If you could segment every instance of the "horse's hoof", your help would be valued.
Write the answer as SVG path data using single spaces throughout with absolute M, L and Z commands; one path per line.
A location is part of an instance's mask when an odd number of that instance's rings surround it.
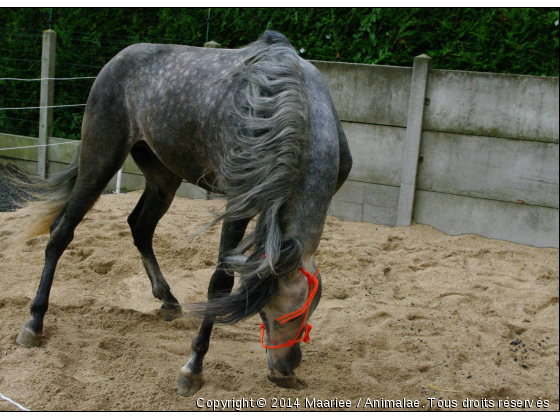
M 182 311 L 181 307 L 170 309 L 161 307 L 157 312 L 158 316 L 162 319 L 167 322 L 170 322 L 182 316 Z
M 181 369 L 181 371 L 177 383 L 177 390 L 180 395 L 187 397 L 195 395 L 198 390 L 202 387 L 203 379 L 202 373 L 198 374 L 194 374 L 188 371 Z
M 18 336 L 16 340 L 18 344 L 28 348 L 37 347 L 41 345 L 43 335 L 34 333 L 31 329 L 30 330 L 27 326 L 23 326 L 20 331 Z
M 300 387 L 296 376 L 283 376 L 271 374 L 269 374 L 268 377 L 269 380 L 274 383 L 278 386 L 282 388 L 294 389 L 296 390 L 300 389 Z

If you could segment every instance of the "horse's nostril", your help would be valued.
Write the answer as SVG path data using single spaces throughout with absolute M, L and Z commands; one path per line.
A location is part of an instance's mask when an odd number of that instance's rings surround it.
M 289 376 L 294 374 L 293 371 L 293 366 L 290 360 L 288 359 L 282 359 L 273 364 L 273 369 L 272 367 L 271 372 L 276 375 L 281 376 Z
M 294 348 L 291 352 L 287 354 L 284 358 L 280 360 L 276 360 L 271 366 L 271 371 L 278 375 L 285 376 L 294 376 L 294 370 L 299 366 L 302 359 L 302 354 L 301 350 Z
M 274 368 L 272 371 L 275 375 L 282 376 L 289 376 L 294 374 L 293 370 L 288 367 L 285 363 L 278 363 Z

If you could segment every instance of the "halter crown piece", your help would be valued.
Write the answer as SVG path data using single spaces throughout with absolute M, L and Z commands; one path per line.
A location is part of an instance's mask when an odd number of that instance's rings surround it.
M 317 277 L 319 270 L 313 275 L 302 268 L 299 269 L 307 279 L 309 286 L 308 298 L 301 308 L 291 313 L 282 316 L 275 319 L 279 324 L 283 324 L 302 315 L 304 316 L 300 327 L 296 335 L 293 340 L 288 340 L 286 343 L 274 346 L 269 346 L 264 344 L 264 339 L 265 327 L 264 323 L 261 323 L 261 344 L 264 348 L 271 349 L 275 349 L 294 346 L 293 345 L 302 341 L 308 343 L 310 339 L 309 334 L 312 328 L 312 326 L 306 322 L 309 307 L 313 300 L 317 292 L 319 284 Z M 302 332 L 303 329 L 304 333 L 298 340 L 298 338 Z

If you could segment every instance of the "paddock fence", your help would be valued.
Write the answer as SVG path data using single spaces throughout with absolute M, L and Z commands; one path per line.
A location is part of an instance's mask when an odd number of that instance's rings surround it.
M 342 219 L 395 226 L 417 223 L 430 225 L 451 235 L 468 233 L 541 247 L 559 247 L 559 78 L 441 70 L 431 69 L 429 56 L 416 57 L 413 67 L 399 67 L 312 61 L 327 82 L 350 145 L 354 164 L 348 180 L 331 202 L 329 213 Z M 48 175 L 61 169 L 70 162 L 78 143 L 66 138 L 51 137 L 53 114 L 60 111 L 52 102 L 56 79 L 53 73 L 57 35 L 45 30 L 43 34 L 40 107 L 38 137 L 0 133 L 0 161 L 10 161 L 29 172 Z M 144 189 L 144 178 L 129 156 L 123 167 L 122 188 L 126 190 Z M 184 181 L 177 194 L 189 198 L 212 198 L 205 191 Z M 107 188 L 115 189 L 115 178 Z

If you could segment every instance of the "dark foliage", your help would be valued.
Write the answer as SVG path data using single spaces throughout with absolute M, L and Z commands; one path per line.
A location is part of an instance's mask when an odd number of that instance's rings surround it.
M 433 57 L 433 68 L 549 76 L 559 76 L 559 61 L 558 8 L 442 8 L 438 9 L 422 8 L 216 8 L 211 11 L 209 38 L 228 48 L 236 48 L 255 41 L 267 27 L 285 34 L 305 59 L 405 66 L 411 66 L 414 56 L 424 53 Z M 175 9 L 165 8 L 98 8 L 54 8 L 53 12 L 54 28 L 58 35 L 56 63 L 56 77 L 94 76 L 117 53 L 128 45 L 140 42 L 170 43 L 200 46 L 206 41 L 208 9 L 198 8 Z M 0 15 L 0 77 L 36 78 L 40 76 L 41 32 L 48 27 L 50 8 L 5 8 Z M 0 81 L 0 108 L 39 105 L 39 82 Z M 36 136 L 38 131 L 38 110 L 19 111 L 0 111 L 0 132 Z M 83 108 L 57 108 L 54 113 L 54 137 L 79 139 Z M 55 104 L 84 104 L 93 80 L 57 81 L 55 92 Z

